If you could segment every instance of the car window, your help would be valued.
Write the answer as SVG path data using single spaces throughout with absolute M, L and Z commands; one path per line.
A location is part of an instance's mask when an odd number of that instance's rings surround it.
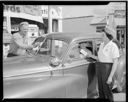
M 38 53 L 39 54 L 43 54 L 48 55 L 50 52 L 51 40 L 47 39 L 46 40 L 41 42 L 42 44 L 40 49 Z
M 68 46 L 68 43 L 67 43 L 63 41 L 58 40 L 54 40 L 55 43 L 53 51 L 54 51 L 54 56 L 59 57 L 57 58 L 61 59 L 67 50 Z
M 96 47 L 95 52 L 96 52 L 95 54 L 96 56 L 99 49 L 100 45 L 102 42 L 102 40 L 95 40 Z
M 80 52 L 82 48 L 81 49 L 80 44 L 82 43 L 86 45 L 86 49 L 87 53 L 93 53 L 93 50 L 92 41 L 85 41 L 83 42 L 79 42 L 75 44 L 73 44 L 72 48 L 71 48 L 67 57 L 67 62 L 70 61 L 70 62 L 82 60 L 87 60 L 87 59 L 84 54 L 83 54 Z
M 75 44 L 71 49 L 67 57 L 67 61 L 73 61 L 80 60 L 81 59 L 80 55 L 79 46 L 78 44 Z

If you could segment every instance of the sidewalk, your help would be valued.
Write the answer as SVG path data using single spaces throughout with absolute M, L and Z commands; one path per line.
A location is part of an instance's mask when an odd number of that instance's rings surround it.
M 126 102 L 126 93 L 115 93 L 114 96 L 114 101 L 117 102 L 117 101 L 120 102 Z

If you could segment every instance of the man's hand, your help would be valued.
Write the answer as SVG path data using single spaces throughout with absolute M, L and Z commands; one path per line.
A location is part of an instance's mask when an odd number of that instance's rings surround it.
M 34 49 L 35 48 L 40 45 L 40 42 L 37 42 L 33 44 Z
M 32 44 L 31 46 L 30 44 L 27 49 L 30 50 L 34 49 L 33 48 Z

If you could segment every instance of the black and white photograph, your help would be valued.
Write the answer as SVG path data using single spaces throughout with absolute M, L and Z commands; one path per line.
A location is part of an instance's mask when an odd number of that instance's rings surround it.
M 75 5 L 71 5 L 72 2 L 69 3 L 67 2 L 63 4 L 50 4 L 43 2 L 29 3 L 29 2 L 21 4 L 16 2 L 11 3 L 5 2 L 1 3 L 3 8 L 3 15 L 2 25 L 3 23 L 2 31 L 3 35 L 2 46 L 3 53 L 2 57 L 3 61 L 2 76 L 3 80 L 3 99 L 33 99 L 56 98 L 89 99 L 93 99 L 94 101 L 100 99 L 105 99 L 110 101 L 108 102 L 126 102 L 126 36 L 127 32 L 126 28 L 126 14 L 127 8 L 126 2 L 115 1 L 103 2 L 102 3 L 98 2 L 93 3 L 85 2 L 81 5 L 75 3 Z

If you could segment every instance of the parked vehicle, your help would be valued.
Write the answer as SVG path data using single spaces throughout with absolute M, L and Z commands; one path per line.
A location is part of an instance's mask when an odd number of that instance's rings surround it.
M 52 33 L 45 36 L 47 37 L 44 38 L 40 38 L 33 43 L 39 42 L 42 43 L 39 47 L 39 49 L 34 52 L 28 52 L 32 54 L 25 56 L 19 56 L 8 58 L 4 60 L 3 61 L 3 76 L 4 94 L 4 98 L 90 98 L 94 97 L 97 93 L 97 81 L 95 75 L 95 60 L 94 60 L 90 58 L 84 58 L 80 57 L 79 48 L 79 43 L 82 42 L 88 43 L 88 48 L 92 53 L 96 55 L 97 53 L 98 47 L 102 40 L 102 36 L 100 33 L 92 34 L 70 33 Z

